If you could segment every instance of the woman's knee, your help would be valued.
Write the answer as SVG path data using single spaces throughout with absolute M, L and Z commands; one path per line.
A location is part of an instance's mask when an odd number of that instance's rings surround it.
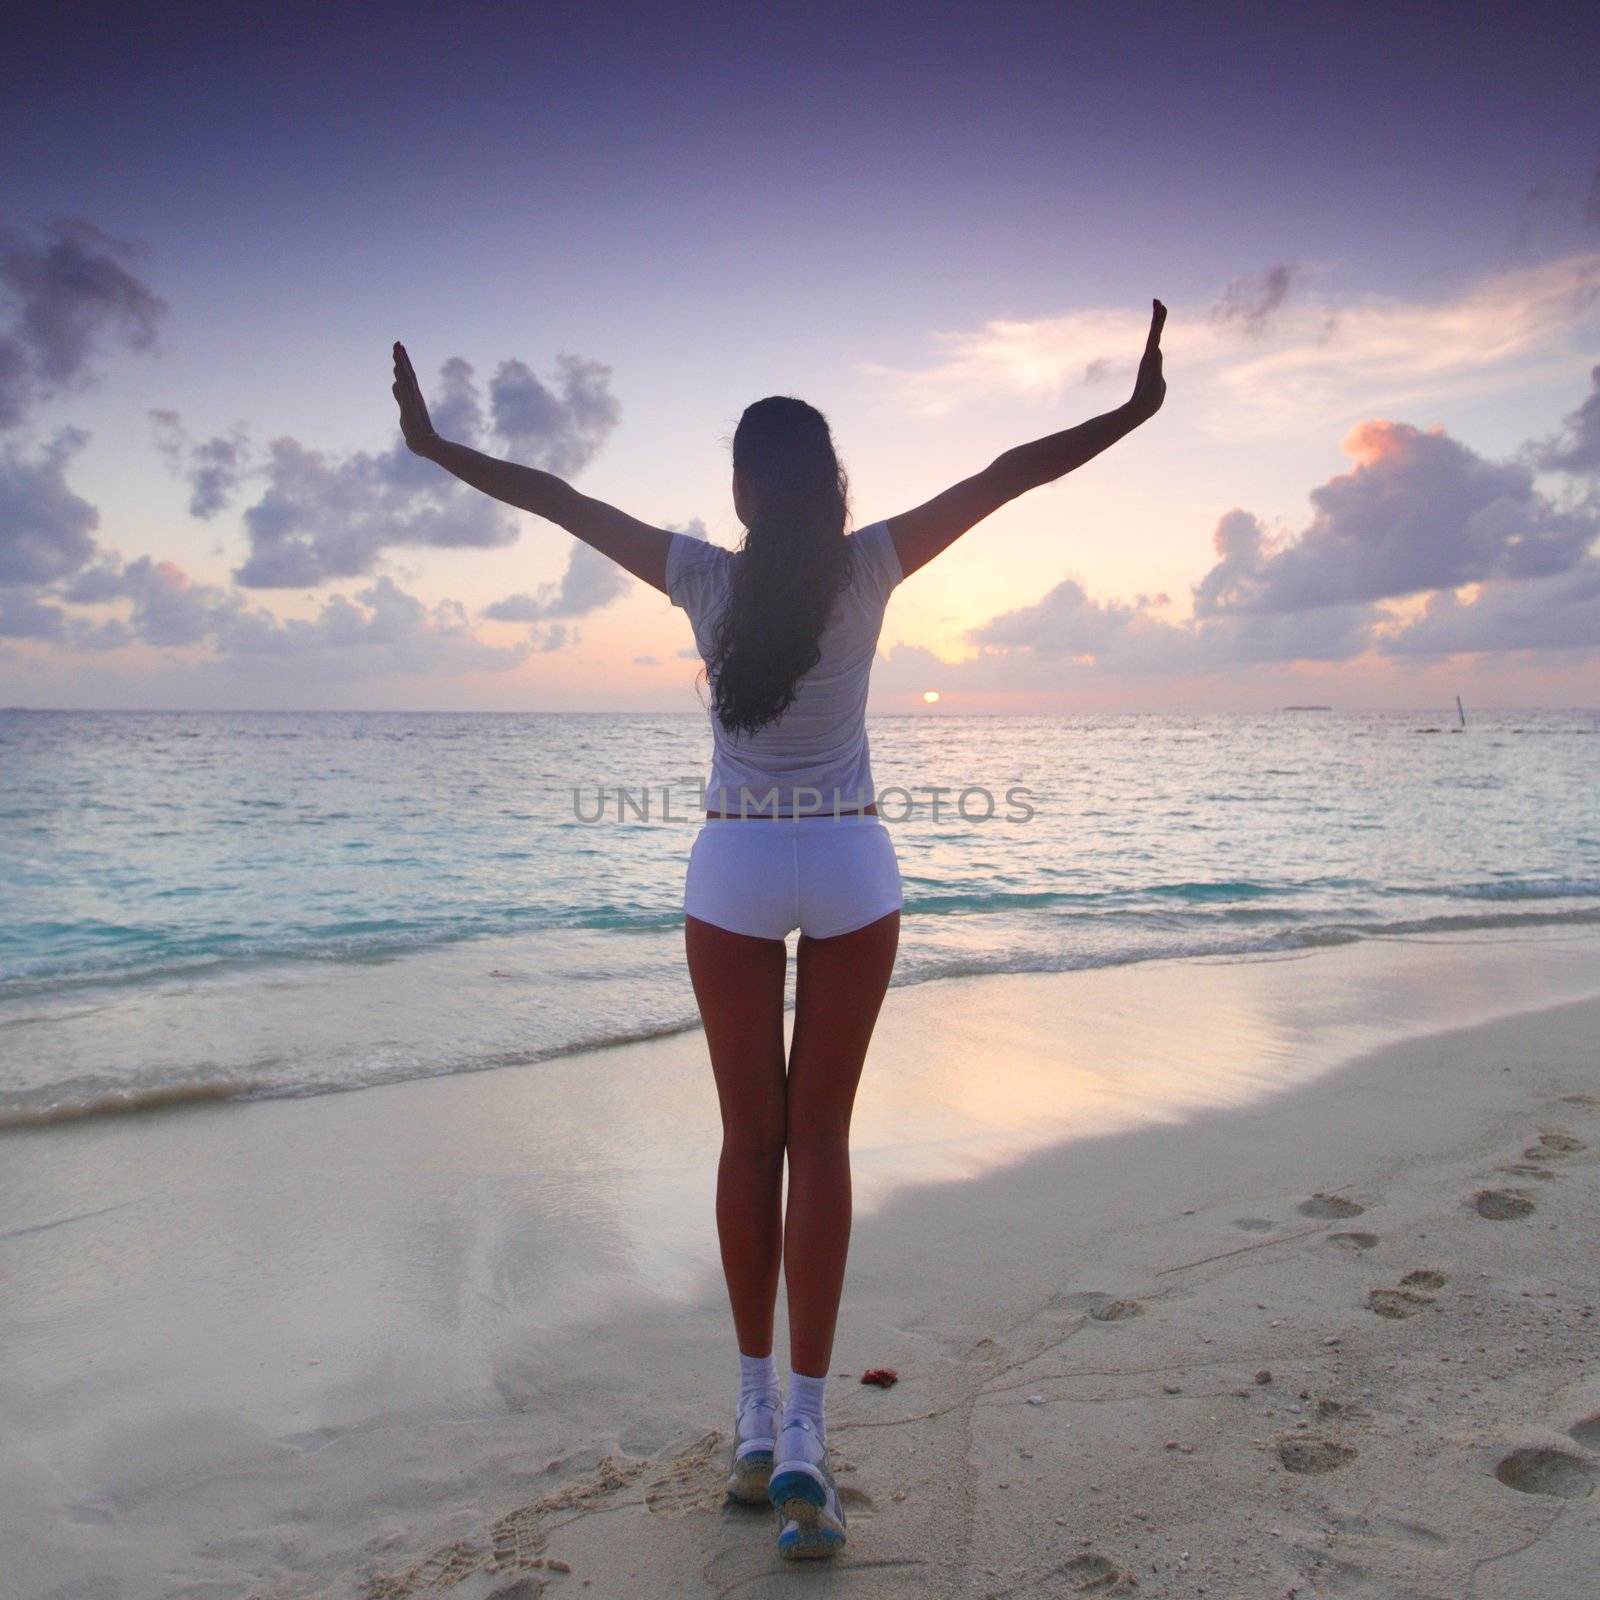
M 849 1123 L 809 1121 L 805 1124 L 791 1123 L 786 1140 L 787 1155 L 791 1167 L 843 1161 L 848 1163 L 849 1147 Z
M 784 1125 L 779 1123 L 724 1131 L 721 1154 L 723 1162 L 736 1165 L 757 1173 L 781 1169 L 785 1154 L 786 1141 Z

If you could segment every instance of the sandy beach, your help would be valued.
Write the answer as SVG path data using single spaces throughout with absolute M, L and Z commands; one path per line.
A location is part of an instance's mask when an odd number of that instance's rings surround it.
M 1373 943 L 1276 960 L 1162 962 L 1087 973 L 974 978 L 891 991 L 857 1112 L 857 1218 L 829 1400 L 830 1438 L 850 1520 L 849 1550 L 805 1581 L 871 1595 L 1111 1594 L 1515 1600 L 1591 1594 L 1600 1506 L 1600 948 L 1590 935 Z M 0 1505 L 7 1597 L 456 1597 L 776 1594 L 802 1576 L 775 1555 L 771 1514 L 723 1504 L 735 1361 L 711 1218 L 716 1108 L 698 1034 L 554 1062 L 338 1095 L 95 1119 L 0 1137 L 4 1348 Z M 879 1365 L 900 1373 L 888 1390 L 858 1382 Z

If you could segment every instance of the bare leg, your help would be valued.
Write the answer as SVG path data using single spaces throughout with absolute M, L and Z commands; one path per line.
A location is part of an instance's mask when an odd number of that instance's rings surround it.
M 686 915 L 686 956 L 705 1030 L 724 1126 L 715 1205 L 721 1253 L 740 1352 L 762 1357 L 772 1350 L 774 1313 L 782 1250 L 782 1180 L 786 1124 L 783 1007 L 787 952 L 784 942 L 733 933 Z
M 898 910 L 854 932 L 829 939 L 800 938 L 797 956 L 796 1014 L 788 1065 L 787 1106 L 788 1199 L 784 1228 L 784 1266 L 788 1296 L 791 1368 L 796 1372 L 820 1378 L 828 1374 L 845 1272 L 852 1213 L 848 1136 L 855 1095 L 868 1046 L 896 958 L 900 918 Z

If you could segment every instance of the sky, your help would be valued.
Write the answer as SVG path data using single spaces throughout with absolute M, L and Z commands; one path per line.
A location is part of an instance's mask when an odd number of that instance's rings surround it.
M 743 407 L 766 394 L 799 394 L 826 414 L 848 476 L 855 527 L 909 510 L 1011 447 L 1116 408 L 1129 394 L 1154 296 L 1166 303 L 1164 408 L 1083 468 L 1009 503 L 894 592 L 869 702 L 883 712 L 1222 711 L 1318 702 L 1353 708 L 1600 706 L 1600 119 L 1593 84 L 1600 14 L 1494 5 L 661 5 L 107 6 L 62 0 L 8 25 L 0 98 L 0 706 L 274 709 L 697 710 L 704 692 L 685 614 L 550 523 L 491 501 L 403 448 L 391 389 L 390 345 L 404 341 L 442 434 L 551 472 L 651 523 L 736 546 L 729 445 Z

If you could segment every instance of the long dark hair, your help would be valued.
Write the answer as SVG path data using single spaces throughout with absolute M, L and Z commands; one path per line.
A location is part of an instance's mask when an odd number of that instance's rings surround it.
M 798 680 L 820 660 L 819 639 L 837 595 L 848 579 L 851 550 L 845 531 L 848 484 L 823 413 L 797 398 L 774 395 L 747 406 L 733 437 L 733 464 L 740 477 L 747 520 L 747 532 L 734 558 L 728 603 L 718 621 L 708 670 L 715 714 L 728 732 L 753 732 L 780 717 L 794 701 Z

